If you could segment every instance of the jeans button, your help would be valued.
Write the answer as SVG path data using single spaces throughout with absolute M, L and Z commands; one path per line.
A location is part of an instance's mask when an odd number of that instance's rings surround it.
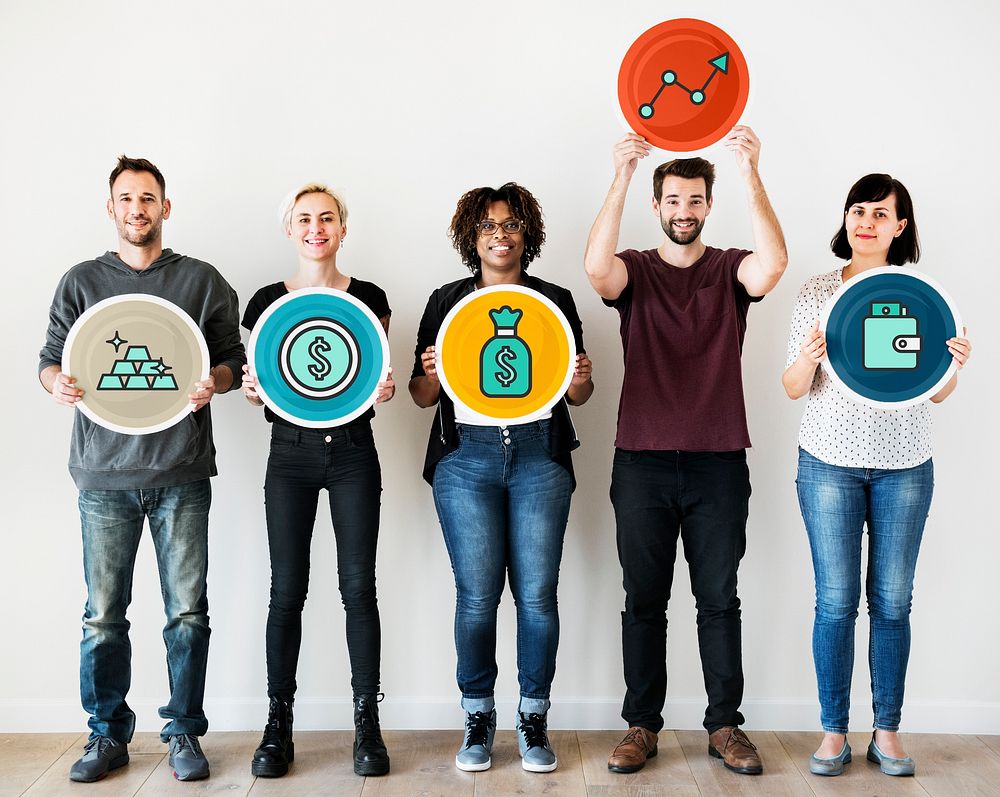
M 324 437 L 326 443 L 328 443 L 332 442 L 332 436 L 328 435 Z
M 511 440 L 509 438 L 505 438 L 503 442 L 504 442 L 505 445 L 509 445 L 511 444 Z

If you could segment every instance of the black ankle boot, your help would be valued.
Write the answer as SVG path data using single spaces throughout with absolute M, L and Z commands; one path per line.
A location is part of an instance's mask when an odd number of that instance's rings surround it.
M 289 765 L 294 759 L 294 745 L 292 736 L 293 720 L 292 701 L 271 696 L 269 707 L 268 719 L 261 742 L 253 756 L 251 769 L 252 775 L 264 777 L 282 777 L 288 772 Z
M 356 734 L 354 746 L 354 772 L 359 775 L 372 776 L 386 775 L 389 771 L 390 761 L 380 730 L 377 703 L 382 695 L 368 694 L 354 697 L 354 719 Z

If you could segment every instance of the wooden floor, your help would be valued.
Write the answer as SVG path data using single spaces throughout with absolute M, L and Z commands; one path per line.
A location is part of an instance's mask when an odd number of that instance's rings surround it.
M 130 746 L 131 763 L 97 784 L 79 784 L 68 781 L 69 766 L 80 756 L 85 734 L 0 734 L 0 797 L 66 795 L 249 795 L 253 797 L 331 795 L 343 796 L 452 795 L 467 797 L 500 797 L 504 795 L 545 795 L 549 797 L 698 797 L 702 795 L 906 795 L 945 797 L 1000 796 L 1000 736 L 904 735 L 905 747 L 918 763 L 916 778 L 889 778 L 864 759 L 868 735 L 852 733 L 850 740 L 856 756 L 843 776 L 825 779 L 808 773 L 808 759 L 820 739 L 819 733 L 751 732 L 766 765 L 763 776 L 742 776 L 726 771 L 718 760 L 707 757 L 707 735 L 692 730 L 661 733 L 658 754 L 640 773 L 624 776 L 607 771 L 606 756 L 623 735 L 617 731 L 552 731 L 550 737 L 560 761 L 556 772 L 536 775 L 521 770 L 513 731 L 497 732 L 492 769 L 477 775 L 456 770 L 453 757 L 460 740 L 460 731 L 387 731 L 385 735 L 393 766 L 388 777 L 363 779 L 352 774 L 351 759 L 352 732 L 297 732 L 296 760 L 288 776 L 278 779 L 255 779 L 250 773 L 249 759 L 259 739 L 259 732 L 211 733 L 201 741 L 213 768 L 210 780 L 185 784 L 173 780 L 163 745 L 156 734 L 138 734 Z

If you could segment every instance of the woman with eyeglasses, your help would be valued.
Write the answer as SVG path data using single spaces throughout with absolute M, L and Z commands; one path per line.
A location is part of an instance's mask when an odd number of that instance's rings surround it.
M 264 492 L 271 571 L 270 601 L 266 629 L 266 654 L 269 713 L 262 739 L 252 758 L 252 774 L 264 777 L 283 777 L 294 758 L 292 727 L 297 664 L 301 640 L 301 617 L 308 589 L 311 541 L 320 490 L 327 489 L 336 542 L 339 587 L 346 614 L 346 635 L 351 666 L 355 724 L 354 771 L 360 775 L 383 775 L 389 771 L 389 758 L 380 731 L 377 706 L 380 682 L 380 621 L 376 597 L 375 566 L 380 513 L 381 473 L 371 427 L 374 408 L 342 426 L 325 429 L 306 428 L 289 422 L 264 407 L 264 416 L 272 425 Z M 288 197 L 281 210 L 281 226 L 298 251 L 298 270 L 289 278 L 260 288 L 249 301 L 242 323 L 251 332 L 266 309 L 274 302 L 296 290 L 319 287 L 342 290 L 364 303 L 379 318 L 387 334 L 391 312 L 385 292 L 373 283 L 345 275 L 339 270 L 337 259 L 347 233 L 347 208 L 342 198 L 322 183 L 305 185 Z M 243 389 L 248 402 L 260 407 L 256 376 L 244 365 Z M 387 380 L 379 384 L 376 404 L 391 399 L 395 391 L 390 368 Z
M 558 764 L 547 735 L 547 715 L 559 634 L 556 587 L 574 480 L 570 452 L 579 445 L 567 406 L 586 403 L 593 391 L 592 363 L 584 352 L 581 322 L 570 291 L 528 274 L 527 267 L 538 256 L 545 239 L 541 209 L 532 193 L 514 182 L 495 189 L 483 186 L 461 196 L 450 226 L 451 241 L 472 275 L 438 288 L 430 296 L 419 327 L 409 391 L 418 407 L 436 406 L 423 473 L 430 484 L 456 582 L 455 638 L 457 651 L 457 679 L 465 716 L 465 735 L 455 765 L 466 772 L 489 769 L 496 722 L 495 699 L 497 610 L 507 577 L 515 601 L 517 621 L 517 654 L 520 697 L 515 725 L 524 770 L 550 773 Z M 578 355 L 569 389 L 545 419 L 519 425 L 487 426 L 455 405 L 441 388 L 436 365 L 435 341 L 445 316 L 458 302 L 476 290 L 499 285 L 521 285 L 538 292 L 556 304 L 570 322 Z
M 783 386 L 792 400 L 809 395 L 799 432 L 797 494 L 811 549 L 816 585 L 813 649 L 824 737 L 809 766 L 814 775 L 840 775 L 853 756 L 847 739 L 856 620 L 861 592 L 863 526 L 868 528 L 868 571 L 865 585 L 870 623 L 869 655 L 875 728 L 866 756 L 888 775 L 913 775 L 916 767 L 898 737 L 910 643 L 910 608 L 916 561 L 933 493 L 933 474 L 930 408 L 927 402 L 899 409 L 871 407 L 853 400 L 839 390 L 820 364 L 826 357 L 826 340 L 818 325 L 824 306 L 840 287 L 873 268 L 917 262 L 919 245 L 911 198 L 902 183 L 886 174 L 869 174 L 856 182 L 847 195 L 842 223 L 830 245 L 836 257 L 849 261 L 846 266 L 808 279 L 798 295 L 791 325 Z M 967 363 L 972 348 L 966 337 L 952 337 L 945 343 L 959 370 Z M 943 402 L 957 386 L 958 371 L 929 402 Z

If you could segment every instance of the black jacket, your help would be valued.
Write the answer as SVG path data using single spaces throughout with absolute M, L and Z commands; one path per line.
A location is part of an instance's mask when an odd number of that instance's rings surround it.
M 462 299 L 475 290 L 476 276 L 472 276 L 450 283 L 435 290 L 429 298 L 418 329 L 412 378 L 424 375 L 420 356 L 428 346 L 434 345 L 441 325 L 448 312 Z M 436 465 L 445 455 L 458 448 L 459 442 L 456 424 L 454 403 L 442 389 L 430 433 L 423 472 L 424 479 L 432 485 Z M 565 468 L 573 478 L 571 452 L 580 445 L 571 419 L 567 402 L 564 396 L 553 408 L 549 445 L 553 460 Z M 573 331 L 577 353 L 584 353 L 582 324 L 570 291 L 531 275 L 523 274 L 524 287 L 537 291 L 557 305 L 566 317 Z

